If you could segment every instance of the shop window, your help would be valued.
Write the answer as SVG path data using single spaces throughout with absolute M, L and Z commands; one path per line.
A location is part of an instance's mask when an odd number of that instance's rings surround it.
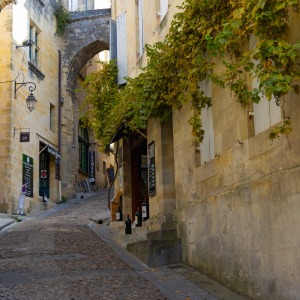
M 80 170 L 86 173 L 88 173 L 88 161 L 89 147 L 90 145 L 88 136 L 88 132 L 86 128 L 84 128 L 80 123 L 79 128 L 79 135 L 78 139 L 79 145 L 79 166 Z

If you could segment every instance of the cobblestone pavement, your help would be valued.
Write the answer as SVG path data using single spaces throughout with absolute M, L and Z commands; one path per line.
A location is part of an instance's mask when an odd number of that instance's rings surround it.
M 141 263 L 113 243 L 98 224 L 91 222 L 91 218 L 99 211 L 105 212 L 107 205 L 105 190 L 88 198 L 76 199 L 60 205 L 53 209 L 34 214 L 0 234 L 0 299 L 11 300 L 33 300 L 72 299 L 76 300 L 99 299 L 147 299 L 151 300 L 160 299 L 202 299 L 212 300 L 225 298 L 217 298 L 199 287 L 179 274 L 175 276 L 171 269 L 166 267 L 151 269 Z M 226 298 L 231 300 L 244 298 Z M 185 287 L 188 292 L 183 292 Z M 191 297 L 187 296 L 190 291 Z M 105 230 L 105 225 L 101 225 Z

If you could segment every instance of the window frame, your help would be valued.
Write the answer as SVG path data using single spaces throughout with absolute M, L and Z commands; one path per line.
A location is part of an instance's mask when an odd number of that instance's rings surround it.
M 41 31 L 36 25 L 34 22 L 30 21 L 29 32 L 29 38 L 31 41 L 30 45 L 29 46 L 29 62 L 37 68 L 41 67 L 40 66 L 40 37 Z
M 81 123 L 80 122 L 78 129 L 78 139 L 79 159 L 79 167 L 80 171 L 84 172 L 84 173 L 88 174 L 89 170 L 89 148 L 90 146 L 88 132 L 87 128 L 83 127 Z

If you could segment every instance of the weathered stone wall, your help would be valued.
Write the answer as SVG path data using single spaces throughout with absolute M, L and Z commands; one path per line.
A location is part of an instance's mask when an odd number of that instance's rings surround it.
M 12 73 L 11 69 L 12 65 L 12 60 L 11 56 L 12 50 L 12 6 L 10 6 L 1 12 L 0 22 L 0 26 L 2 32 L 0 35 L 0 42 L 1 46 L 0 55 L 0 93 L 1 97 L 0 106 L 0 163 L 1 167 L 0 170 L 0 210 L 5 212 L 8 208 L 8 204 L 11 200 L 8 194 L 11 195 L 11 185 L 12 175 L 10 163 L 11 159 L 9 153 L 11 148 L 10 143 L 12 116 L 11 117 L 12 98 L 13 84 L 5 81 L 12 81 Z
M 236 290 L 255 299 L 273 300 L 286 299 L 298 299 L 300 294 L 299 250 L 300 242 L 300 138 L 298 130 L 300 123 L 300 112 L 299 95 L 288 95 L 285 108 L 293 123 L 294 130 L 289 136 L 289 141 L 284 137 L 272 142 L 268 137 L 269 129 L 254 136 L 254 123 L 248 112 L 253 110 L 251 105 L 242 105 L 226 90 L 220 89 L 213 85 L 212 90 L 213 102 L 212 111 L 214 132 L 213 136 L 215 153 L 212 158 L 201 165 L 200 161 L 201 155 L 199 148 L 192 145 L 191 127 L 187 124 L 192 114 L 189 103 L 180 110 L 173 110 L 174 166 L 174 174 L 169 173 L 169 178 L 175 177 L 176 207 L 173 218 L 177 220 L 178 232 L 182 240 L 183 261 L 211 275 Z M 157 230 L 162 223 L 160 218 L 167 215 L 164 189 L 166 182 L 165 169 L 172 169 L 171 160 L 163 162 L 167 147 L 164 143 L 164 139 L 168 139 L 157 120 L 149 120 L 147 131 L 148 143 L 155 140 L 157 193 L 149 199 L 151 219 L 147 221 L 149 231 Z M 145 57 L 137 58 L 136 3 L 115 0 L 112 7 L 114 18 L 125 11 L 129 19 L 127 41 L 128 74 L 134 77 L 138 72 L 138 67 L 146 62 Z M 159 1 L 144 1 L 145 43 L 153 43 L 162 39 L 166 33 L 176 8 L 182 1 L 169 1 L 169 12 L 162 21 L 157 14 Z M 291 12 L 289 39 L 295 41 L 299 40 L 299 18 Z M 124 173 L 124 178 L 131 175 Z
M 1 118 L 0 142 L 1 146 L 0 155 L 2 170 L 0 186 L 1 204 L 1 211 L 15 212 L 17 206 L 22 182 L 22 154 L 32 157 L 34 162 L 33 185 L 33 198 L 25 198 L 25 210 L 32 209 L 40 204 L 39 193 L 39 145 L 41 140 L 55 148 L 57 147 L 57 103 L 58 99 L 57 84 L 58 64 L 57 43 L 55 35 L 55 20 L 53 14 L 53 6 L 50 2 L 33 0 L 23 2 L 16 5 L 6 7 L 1 13 L 1 28 L 5 29 L 0 31 L 1 49 L 0 67 L 1 71 L 1 81 L 12 81 L 0 86 L 0 90 L 2 98 L 0 110 Z M 29 38 L 29 24 L 30 20 L 39 30 L 39 61 L 36 72 L 29 70 L 28 59 L 28 47 L 16 48 Z M 34 82 L 37 86 L 34 95 L 37 100 L 36 110 L 30 113 L 25 108 L 26 99 L 29 94 L 29 85 L 23 86 L 14 93 L 14 79 L 17 83 L 28 82 Z M 54 168 L 55 160 L 51 157 L 50 166 L 50 199 L 57 202 L 57 182 L 54 177 Z M 30 131 L 30 141 L 26 143 L 20 143 L 20 131 Z M 50 130 L 50 102 L 53 107 L 53 118 L 54 126 Z

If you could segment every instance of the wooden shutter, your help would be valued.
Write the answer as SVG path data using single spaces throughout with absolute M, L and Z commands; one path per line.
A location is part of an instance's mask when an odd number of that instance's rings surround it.
M 126 83 L 124 77 L 127 76 L 127 54 L 126 23 L 126 13 L 122 13 L 124 14 L 119 15 L 116 20 L 117 24 L 117 63 L 119 72 L 118 75 L 118 84 L 121 84 Z
M 139 0 L 138 3 L 138 15 L 139 25 L 138 23 L 139 29 L 138 27 L 139 33 L 139 44 L 138 51 L 140 56 L 142 56 L 144 49 L 144 34 L 143 29 L 144 31 L 143 24 L 143 0 Z
M 164 18 L 168 11 L 168 0 L 160 0 L 160 14 L 161 20 Z
M 202 110 L 201 114 L 202 126 L 203 130 L 205 131 L 204 136 L 203 142 L 200 145 L 201 165 L 213 159 L 215 155 L 214 140 L 214 135 L 213 118 L 212 107 L 210 107 Z M 208 80 L 206 80 L 201 82 L 200 86 L 204 93 L 207 97 L 211 97 L 211 82 Z
M 117 32 L 116 21 L 112 20 L 110 20 L 110 60 L 117 60 Z

